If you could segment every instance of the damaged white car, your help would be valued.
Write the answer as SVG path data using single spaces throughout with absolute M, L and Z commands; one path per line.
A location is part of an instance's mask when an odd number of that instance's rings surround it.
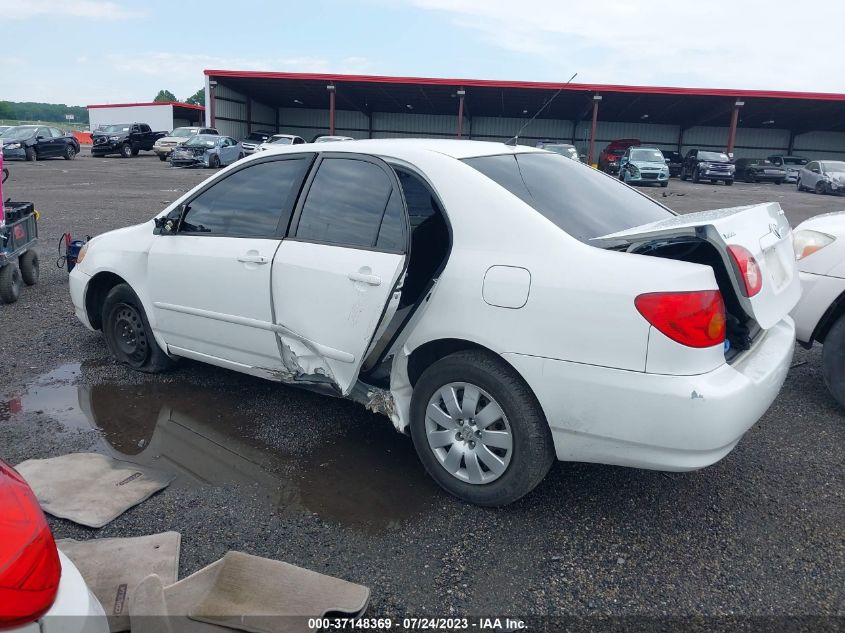
M 253 155 L 200 184 L 151 221 L 95 237 L 81 252 L 69 284 L 77 316 L 89 328 L 102 330 L 114 357 L 141 371 L 160 371 L 180 356 L 352 399 L 389 416 L 398 430 L 408 432 L 427 471 L 444 489 L 470 502 L 487 505 L 509 504 L 536 487 L 556 459 L 681 471 L 701 468 L 722 459 L 767 409 L 781 389 L 793 353 L 795 332 L 789 313 L 801 295 L 789 224 L 777 203 L 678 216 L 643 194 L 576 161 L 538 149 L 472 141 L 382 140 L 290 146 Z

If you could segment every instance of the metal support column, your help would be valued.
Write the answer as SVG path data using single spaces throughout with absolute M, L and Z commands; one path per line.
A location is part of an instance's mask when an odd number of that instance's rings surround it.
M 594 163 L 594 154 L 598 112 L 599 103 L 602 99 L 602 95 L 593 95 L 592 112 L 592 116 L 590 137 L 588 149 L 588 164 L 592 166 Z
M 209 127 L 216 128 L 216 93 L 217 81 L 213 80 L 209 80 Z
M 336 88 L 334 84 L 328 84 L 327 89 L 329 93 L 329 135 L 335 135 L 335 108 Z
M 732 111 L 726 152 L 730 157 L 733 153 L 736 139 L 736 135 L 739 119 L 739 113 L 740 109 L 744 104 L 744 102 L 737 100 Z
M 462 138 L 463 132 L 464 103 L 465 95 L 465 90 L 462 88 L 456 92 L 459 98 L 459 102 L 457 124 L 457 137 L 458 139 Z

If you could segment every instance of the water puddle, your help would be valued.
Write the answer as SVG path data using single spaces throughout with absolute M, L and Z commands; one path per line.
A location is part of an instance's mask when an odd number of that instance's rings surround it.
M 282 511 L 309 511 L 328 521 L 374 532 L 394 527 L 426 510 L 442 493 L 423 471 L 409 439 L 396 433 L 386 418 L 357 429 L 329 444 L 321 445 L 305 457 L 288 457 L 251 436 L 256 424 L 244 414 L 239 406 L 248 397 L 239 392 L 227 393 L 182 382 L 151 382 L 132 385 L 110 384 L 74 385 L 82 371 L 81 365 L 69 363 L 36 379 L 21 396 L 0 401 L 0 422 L 24 414 L 46 415 L 61 422 L 68 430 L 98 431 L 96 451 L 124 460 L 167 468 L 178 474 L 174 486 L 200 487 L 232 484 L 257 487 L 272 505 Z M 288 425 L 296 422 L 286 419 L 276 424 Z

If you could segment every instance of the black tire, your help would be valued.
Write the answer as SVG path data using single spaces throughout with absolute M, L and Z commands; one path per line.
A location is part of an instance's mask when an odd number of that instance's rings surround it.
M 746 171 L 744 177 L 744 181 L 747 183 L 756 183 L 757 181 L 753 171 Z
M 680 172 L 679 177 L 681 181 L 686 181 L 687 179 L 685 168 L 682 167 L 681 171 Z
M 822 351 L 822 372 L 824 381 L 829 391 L 841 406 L 845 409 L 845 315 L 836 321 L 826 335 Z
M 220 167 L 220 160 L 219 158 L 216 154 L 212 154 L 209 158 L 209 168 L 214 169 L 216 169 Z
M 700 182 L 700 179 L 699 170 L 697 166 L 693 171 L 692 180 L 695 184 Z
M 36 150 L 34 146 L 30 146 L 25 149 L 25 160 L 31 162 L 37 161 L 37 155 Z
M 29 250 L 19 257 L 18 261 L 22 278 L 26 285 L 32 286 L 38 283 L 40 271 L 39 260 L 37 253 L 33 250 Z
M 64 160 L 74 160 L 77 154 L 76 148 L 70 143 L 66 145 L 63 155 Z
M 801 192 L 805 191 L 805 189 L 802 185 L 800 180 L 799 178 L 796 182 L 797 191 L 800 192 Z
M 110 351 L 115 359 L 139 371 L 150 373 L 158 373 L 171 368 L 174 362 L 158 345 L 154 338 L 141 302 L 132 289 L 126 284 L 117 284 L 107 295 L 102 308 L 102 328 Z
M 135 155 L 129 143 L 124 143 L 120 149 L 120 156 L 123 158 L 129 158 Z
M 163 162 L 167 160 L 167 155 L 165 154 L 158 154 L 159 159 Z
M 243 159 L 245 156 L 246 155 L 242 152 L 240 152 L 238 158 L 238 160 Z
M 661 184 L 659 185 L 664 188 L 668 187 L 669 182 L 667 181 L 659 183 Z
M 776 180 L 775 179 L 775 184 L 778 185 L 782 185 L 784 181 L 780 179 Z
M 484 351 L 471 350 L 454 353 L 436 362 L 425 370 L 415 384 L 412 397 L 410 431 L 417 453 L 430 476 L 446 491 L 461 499 L 474 504 L 486 506 L 502 506 L 517 500 L 535 488 L 547 474 L 556 457 L 550 429 L 538 401 L 526 383 L 511 366 L 494 354 Z M 503 473 L 491 482 L 474 484 L 459 479 L 444 468 L 429 445 L 426 429 L 426 410 L 430 400 L 438 390 L 452 382 L 466 382 L 476 386 L 488 393 L 500 406 L 509 423 L 513 441 L 510 459 Z
M 823 195 L 827 194 L 827 187 L 825 182 L 820 180 L 816 184 L 814 190 L 815 194 Z
M 134 157 L 138 155 L 140 150 L 140 148 L 134 147 L 136 148 L 132 148 L 131 155 Z
M 726 180 L 724 181 L 726 186 L 732 186 L 734 182 L 734 180 Z
M 0 269 L 0 302 L 8 304 L 15 303 L 19 298 L 23 283 L 20 271 L 16 264 L 10 263 Z

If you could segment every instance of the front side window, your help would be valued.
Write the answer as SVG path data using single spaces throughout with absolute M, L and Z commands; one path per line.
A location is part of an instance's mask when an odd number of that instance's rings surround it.
M 387 212 L 393 189 L 392 182 L 384 170 L 376 164 L 362 160 L 342 158 L 327 158 L 320 164 L 302 209 L 296 236 L 301 239 L 353 247 L 374 248 L 385 216 L 395 217 L 395 205 Z M 392 202 L 401 206 L 401 201 L 397 195 Z
M 141 124 L 140 127 L 140 131 L 143 133 L 147 133 L 151 131 L 150 127 L 146 124 Z
M 305 156 L 296 158 L 258 163 L 232 173 L 204 191 L 191 201 L 180 227 L 180 232 L 231 236 L 238 237 L 274 237 L 286 228 L 299 187 L 310 162 Z
M 465 162 L 496 182 L 532 207 L 564 231 L 579 240 L 588 243 L 590 239 L 674 216 L 672 212 L 657 203 L 649 197 L 632 190 L 615 179 L 581 164 L 556 154 L 534 153 L 522 153 L 514 155 L 502 155 L 465 159 Z
M 53 138 L 61 138 L 63 135 L 61 131 L 55 128 L 49 128 L 50 134 L 51 134 Z

